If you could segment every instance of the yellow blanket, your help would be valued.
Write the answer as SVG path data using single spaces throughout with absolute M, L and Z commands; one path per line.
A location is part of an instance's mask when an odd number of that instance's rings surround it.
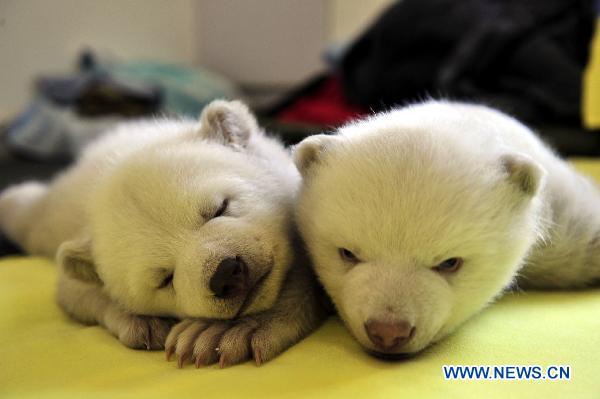
M 189 366 L 180 371 L 173 362 L 167 363 L 162 352 L 135 351 L 124 347 L 103 328 L 80 325 L 66 317 L 54 302 L 55 266 L 50 262 L 36 257 L 4 258 L 0 263 L 0 398 L 211 398 L 352 398 L 356 397 L 379 398 L 600 398 L 600 290 L 543 293 L 539 292 L 509 294 L 467 323 L 454 335 L 415 358 L 399 362 L 385 362 L 365 355 L 337 319 L 331 319 L 315 333 L 276 359 L 259 367 L 250 362 L 222 370 L 215 366 L 199 369 Z M 570 380 L 445 380 L 442 365 L 538 365 L 544 368 L 553 365 L 570 366 Z M 600 179 L 600 162 L 580 161 L 577 166 Z

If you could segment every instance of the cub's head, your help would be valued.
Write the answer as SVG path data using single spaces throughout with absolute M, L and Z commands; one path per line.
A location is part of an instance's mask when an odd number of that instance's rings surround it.
M 415 353 L 445 336 L 488 303 L 509 284 L 525 255 L 540 234 L 538 193 L 543 185 L 543 170 L 527 156 L 507 152 L 494 141 L 495 129 L 509 129 L 516 134 L 531 134 L 517 122 L 496 112 L 482 108 L 438 103 L 430 103 L 384 114 L 344 127 L 334 136 L 320 135 L 307 138 L 295 148 L 294 159 L 303 177 L 296 217 L 303 238 L 307 245 L 319 277 L 344 321 L 357 340 L 371 353 L 387 355 Z
M 91 231 L 88 236 L 62 244 L 57 257 L 67 273 L 73 277 L 103 285 L 110 296 L 133 313 L 193 317 L 227 318 L 260 311 L 272 307 L 291 262 L 293 240 L 291 228 L 293 198 L 300 178 L 289 156 L 275 166 L 267 155 L 261 153 L 261 146 L 271 146 L 269 150 L 285 154 L 283 148 L 274 144 L 259 131 L 255 119 L 241 103 L 216 101 L 204 110 L 199 124 L 175 125 L 174 131 L 142 148 L 122 162 L 116 164 L 102 181 L 90 206 Z

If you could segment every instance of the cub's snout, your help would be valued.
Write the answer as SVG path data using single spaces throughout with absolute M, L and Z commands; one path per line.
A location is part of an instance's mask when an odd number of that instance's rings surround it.
M 222 299 L 229 299 L 244 295 L 248 292 L 249 286 L 248 267 L 241 257 L 236 257 L 234 258 L 227 258 L 220 262 L 220 263 L 210 279 L 209 283 L 209 287 L 216 297 Z

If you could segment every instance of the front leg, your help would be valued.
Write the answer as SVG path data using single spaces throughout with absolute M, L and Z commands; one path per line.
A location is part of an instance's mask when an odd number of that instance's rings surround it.
M 296 266 L 288 275 L 275 305 L 270 309 L 254 315 L 246 316 L 233 320 L 186 319 L 175 326 L 168 335 L 166 343 L 166 353 L 168 361 L 175 353 L 180 367 L 191 360 L 198 367 L 218 362 L 221 368 L 243 362 L 251 358 L 259 365 L 272 359 L 316 329 L 328 314 L 323 302 L 322 292 L 310 270 L 303 266 Z
M 131 314 L 124 310 L 104 293 L 100 286 L 80 281 L 69 277 L 63 274 L 59 279 L 58 292 L 58 302 L 62 309 L 74 319 L 86 324 L 99 324 L 103 326 L 121 341 L 126 346 L 136 349 L 163 349 L 168 332 L 174 323 L 172 319 L 138 315 Z

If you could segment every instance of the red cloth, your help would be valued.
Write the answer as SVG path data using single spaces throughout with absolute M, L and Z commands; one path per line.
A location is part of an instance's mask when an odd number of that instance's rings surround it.
M 337 77 L 331 77 L 325 81 L 322 85 L 313 92 L 299 99 L 283 111 L 279 113 L 278 117 L 282 122 L 297 123 L 314 124 L 335 127 L 360 117 L 367 113 L 363 108 L 349 104 L 345 99 L 342 90 L 341 83 Z

